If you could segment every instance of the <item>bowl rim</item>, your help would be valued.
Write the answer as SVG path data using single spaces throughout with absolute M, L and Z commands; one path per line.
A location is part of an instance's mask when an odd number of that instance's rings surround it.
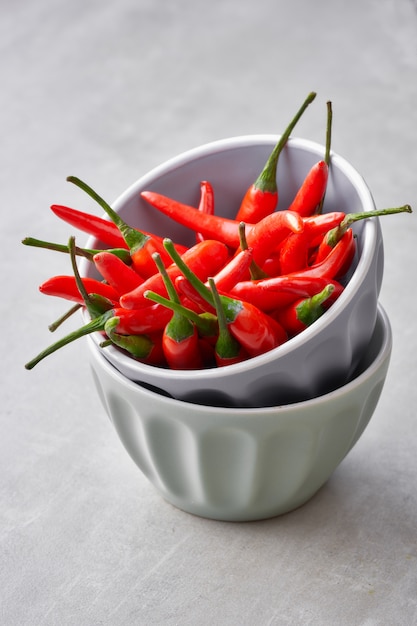
M 357 295 L 356 287 L 365 280 L 376 250 L 378 237 L 379 219 L 374 218 L 363 221 L 364 246 L 356 268 L 341 295 L 322 316 L 302 332 L 279 346 L 267 352 L 244 361 L 219 368 L 214 367 L 200 370 L 169 370 L 135 360 L 113 345 L 106 348 L 111 359 L 118 362 L 126 369 L 154 377 L 155 381 L 165 379 L 168 371 L 171 379 L 182 381 L 205 379 L 209 380 L 231 376 L 257 368 L 289 354 L 305 343 L 316 338 L 325 326 L 337 318 L 340 313 Z M 155 167 L 139 178 L 117 197 L 112 206 L 118 212 L 126 201 L 141 190 L 152 186 L 154 180 L 193 160 L 203 158 L 216 152 L 223 152 L 243 147 L 266 146 L 273 147 L 281 135 L 269 134 L 252 134 L 235 136 L 209 142 L 182 152 Z M 366 182 L 353 165 L 340 155 L 331 150 L 331 164 L 342 172 L 356 190 L 364 211 L 373 210 L 375 206 L 372 194 Z M 286 146 L 307 150 L 317 155 L 318 159 L 323 158 L 325 147 L 318 142 L 298 137 L 289 137 Z M 94 248 L 96 239 L 90 236 L 86 244 L 86 248 Z M 82 274 L 88 266 L 88 261 L 84 260 L 79 264 Z
M 146 387 L 129 379 L 112 365 L 101 352 L 97 345 L 92 341 L 91 336 L 87 338 L 91 356 L 101 368 L 105 369 L 107 374 L 117 382 L 133 392 L 139 390 L 144 399 L 149 398 L 149 400 L 156 398 L 160 403 L 188 411 L 193 410 L 199 413 L 210 414 L 216 413 L 225 415 L 229 417 L 238 416 L 257 416 L 261 414 L 265 416 L 271 416 L 284 412 L 297 412 L 302 409 L 312 408 L 318 405 L 332 401 L 338 397 L 342 397 L 352 392 L 374 376 L 384 365 L 391 355 L 393 341 L 391 324 L 388 315 L 382 305 L 378 301 L 376 326 L 381 324 L 381 344 L 375 357 L 369 365 L 355 377 L 343 385 L 327 393 L 303 401 L 264 407 L 220 407 L 212 405 L 206 405 L 185 401 L 154 392 Z

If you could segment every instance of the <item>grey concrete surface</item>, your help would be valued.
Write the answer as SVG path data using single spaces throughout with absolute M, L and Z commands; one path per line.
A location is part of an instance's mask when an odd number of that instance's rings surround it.
M 0 3 L 1 198 L 2 202 L 1 297 L 0 572 L 0 623 L 5 626 L 253 625 L 410 626 L 417 623 L 417 382 L 416 215 L 383 218 L 386 264 L 381 300 L 390 317 L 394 333 L 394 349 L 386 386 L 374 416 L 362 438 L 320 492 L 305 507 L 283 517 L 250 524 L 219 523 L 190 516 L 162 501 L 124 452 L 94 392 L 84 342 L 73 344 L 28 373 L 22 365 L 50 341 L 47 325 L 63 311 L 62 303 L 38 294 L 37 285 L 52 274 L 69 272 L 66 256 L 22 247 L 20 240 L 27 235 L 66 243 L 70 230 L 48 210 L 53 202 L 91 209 L 84 196 L 64 180 L 69 174 L 80 176 L 111 201 L 147 170 L 181 151 L 222 137 L 253 133 L 279 133 L 307 93 L 315 89 L 319 96 L 293 134 L 323 142 L 326 99 L 333 101 L 333 148 L 351 161 L 367 180 L 379 208 L 417 202 L 417 5 L 411 0 L 320 1 L 296 0 L 221 1 L 89 0 L 23 0 Z

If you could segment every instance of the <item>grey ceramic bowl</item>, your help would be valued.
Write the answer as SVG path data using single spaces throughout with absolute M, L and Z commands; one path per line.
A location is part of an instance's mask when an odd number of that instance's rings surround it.
M 305 402 L 276 407 L 243 409 L 206 406 L 175 400 L 153 392 L 131 381 L 112 366 L 92 340 L 88 340 L 94 380 L 102 401 L 123 445 L 133 460 L 162 496 L 172 504 L 188 512 L 217 520 L 244 521 L 266 518 L 285 513 L 307 502 L 321 487 L 358 440 L 374 413 L 384 384 L 389 364 L 392 344 L 391 328 L 386 313 L 379 307 L 375 329 L 353 379 L 345 385 L 332 392 Z
M 103 354 L 115 367 L 132 380 L 150 385 L 182 400 L 229 406 L 264 406 L 311 398 L 345 382 L 357 364 L 372 334 L 376 318 L 378 297 L 383 275 L 383 243 L 378 218 L 355 223 L 358 253 L 353 265 L 353 271 L 345 291 L 326 313 L 305 331 L 278 348 L 240 364 L 195 371 L 172 371 L 140 363 L 115 347 L 104 348 Z M 197 148 L 170 160 L 139 179 L 112 205 L 129 224 L 190 245 L 195 242 L 193 233 L 172 221 L 148 205 L 140 196 L 141 190 L 153 190 L 194 206 L 198 205 L 200 180 L 209 180 L 214 186 L 217 214 L 233 217 L 248 186 L 255 180 L 277 140 L 277 136 L 249 136 L 222 140 Z M 337 154 L 333 154 L 324 211 L 367 212 L 375 208 L 371 193 L 363 179 L 347 161 Z M 324 156 L 324 147 L 310 141 L 295 138 L 289 140 L 280 158 L 278 166 L 279 209 L 289 205 L 310 167 Z M 97 247 L 97 242 L 91 238 L 86 246 Z M 85 273 L 92 273 L 92 268 L 85 265 Z M 98 334 L 95 338 L 97 344 L 103 339 Z

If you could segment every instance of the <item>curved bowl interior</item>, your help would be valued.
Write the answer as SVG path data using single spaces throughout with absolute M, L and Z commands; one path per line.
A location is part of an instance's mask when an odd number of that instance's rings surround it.
M 266 408 L 221 408 L 178 401 L 153 392 L 127 379 L 106 360 L 94 344 L 90 341 L 90 356 L 94 380 L 101 399 L 123 445 L 133 460 L 162 496 L 176 506 L 191 513 L 219 520 L 246 521 L 265 518 L 288 512 L 309 500 L 326 481 L 362 434 L 375 410 L 386 378 L 392 347 L 391 327 L 385 311 L 379 305 L 377 320 L 372 338 L 352 380 L 337 390 L 305 402 Z
M 140 363 L 112 345 L 102 352 L 120 371 L 133 380 L 150 385 L 180 399 L 196 402 L 241 406 L 262 406 L 312 397 L 343 383 L 353 371 L 372 333 L 376 318 L 377 300 L 383 275 L 383 246 L 379 222 L 376 218 L 355 223 L 354 228 L 357 239 L 357 253 L 345 291 L 326 313 L 305 331 L 274 350 L 241 364 L 195 371 L 170 371 Z M 256 178 L 277 140 L 276 136 L 235 137 L 212 143 L 185 153 L 152 170 L 123 193 L 113 206 L 129 224 L 188 245 L 194 244 L 194 234 L 149 206 L 139 195 L 145 189 L 153 190 L 194 206 L 198 205 L 200 180 L 209 179 L 215 191 L 216 214 L 233 217 L 247 188 Z M 324 209 L 350 212 L 369 211 L 375 208 L 371 194 L 364 180 L 348 162 L 334 153 Z M 279 208 L 287 208 L 311 166 L 323 157 L 324 147 L 303 139 L 290 139 L 280 157 L 278 168 Z M 97 247 L 97 241 L 90 239 L 87 247 Z M 84 272 L 91 275 L 92 269 L 84 263 Z M 98 343 L 102 338 L 98 335 L 93 339 Z

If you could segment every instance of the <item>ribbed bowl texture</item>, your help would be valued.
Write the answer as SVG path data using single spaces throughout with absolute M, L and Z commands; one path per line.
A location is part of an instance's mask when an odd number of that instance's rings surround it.
M 328 479 L 360 437 L 374 413 L 387 375 L 392 345 L 391 327 L 385 311 L 379 304 L 376 322 L 372 336 L 350 381 L 334 391 L 304 402 L 265 408 L 223 408 L 183 402 L 152 391 L 128 379 L 113 366 L 89 337 L 88 342 L 94 380 L 102 402 L 124 447 L 141 471 L 168 502 L 187 512 L 212 519 L 228 521 L 246 521 L 263 519 L 286 513 L 306 503 Z

